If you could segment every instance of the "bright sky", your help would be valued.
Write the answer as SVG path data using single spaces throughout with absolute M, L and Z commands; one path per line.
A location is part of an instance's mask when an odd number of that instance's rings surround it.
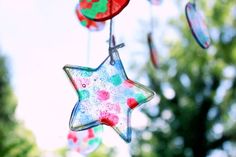
M 90 35 L 91 43 L 88 45 L 88 31 L 80 25 L 75 14 L 74 10 L 78 0 L 17 0 L 0 0 L 0 47 L 9 58 L 13 86 L 18 100 L 17 116 L 23 121 L 28 128 L 32 130 L 36 137 L 38 145 L 45 150 L 51 150 L 65 145 L 70 114 L 74 105 L 77 100 L 77 96 L 72 86 L 61 67 L 67 64 L 97 67 L 104 59 L 108 54 L 107 50 L 108 46 L 106 42 L 108 38 L 108 22 L 104 31 L 92 33 Z M 143 59 L 143 55 L 149 52 L 147 48 L 134 43 L 137 38 L 136 32 L 141 32 L 140 21 L 145 22 L 141 24 L 148 25 L 150 17 L 149 3 L 145 0 L 131 0 L 129 5 L 115 19 L 115 34 L 118 41 L 125 41 L 126 47 L 119 51 L 127 72 L 130 79 L 134 79 L 135 72 L 131 73 L 128 67 L 130 66 L 131 56 L 133 60 L 137 59 L 141 63 L 148 61 Z M 174 6 L 170 1 L 164 1 L 161 6 L 153 7 L 153 14 L 158 16 L 159 21 L 164 22 L 167 16 L 174 16 L 178 12 Z M 122 143 L 118 135 L 108 129 L 108 133 Z M 140 113 L 132 112 L 132 119 L 140 117 Z M 87 54 L 88 46 L 90 47 L 90 59 L 88 64 L 87 60 Z M 104 142 L 108 144 L 115 144 L 104 138 Z M 145 116 L 141 121 L 146 121 Z M 145 84 L 145 79 L 141 83 Z

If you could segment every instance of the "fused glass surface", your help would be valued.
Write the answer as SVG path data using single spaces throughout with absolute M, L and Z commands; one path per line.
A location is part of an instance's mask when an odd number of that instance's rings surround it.
M 122 63 L 118 54 L 118 52 L 113 52 L 114 64 L 110 64 L 111 58 L 110 56 L 106 58 L 104 62 L 97 68 L 95 69 L 84 67 L 66 65 L 64 68 L 65 71 L 69 77 L 78 95 L 79 99 L 74 108 L 72 112 L 69 125 L 71 130 L 77 131 L 87 129 L 96 126 L 100 124 L 104 124 L 112 127 L 126 142 L 130 142 L 131 140 L 130 114 L 133 109 L 142 104 L 150 100 L 154 96 L 154 92 L 146 87 L 140 84 L 135 82 L 128 79 L 124 70 Z
M 77 17 L 81 24 L 82 25 L 87 28 L 91 31 L 99 31 L 103 29 L 105 25 L 105 22 L 96 22 L 87 18 L 81 13 L 81 9 L 79 3 L 76 7 L 76 13 Z
M 68 146 L 70 150 L 75 151 L 81 154 L 82 155 L 87 155 L 97 149 L 101 143 L 102 139 L 103 127 L 102 125 L 95 127 L 87 130 L 75 132 L 76 131 L 70 131 L 68 134 L 67 138 L 68 142 Z
M 205 49 L 209 47 L 211 42 L 210 37 L 207 26 L 204 19 L 200 13 L 196 8 L 196 4 L 189 2 L 188 2 L 185 9 L 186 13 L 186 16 L 191 30 L 193 35 L 194 36 L 196 40 L 202 48 L 206 48 Z
M 161 4 L 163 0 L 147 0 L 153 5 L 160 5 Z
M 120 13 L 126 6 L 129 2 L 129 0 L 80 0 L 81 12 L 84 16 L 92 20 L 99 21 L 104 21 L 108 19 L 110 19 Z
M 148 33 L 147 38 L 149 49 L 150 58 L 153 66 L 156 68 L 158 68 L 158 55 L 157 50 L 153 42 L 152 35 L 152 33 Z

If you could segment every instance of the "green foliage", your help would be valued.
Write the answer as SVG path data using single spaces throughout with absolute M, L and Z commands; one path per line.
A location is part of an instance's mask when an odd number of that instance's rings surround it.
M 102 144 L 97 148 L 97 149 L 88 155 L 86 156 L 91 157 L 110 157 L 114 156 L 115 153 L 113 148 L 109 148 Z M 70 153 L 68 152 L 72 150 L 68 149 L 68 147 L 61 147 L 63 148 L 58 148 L 60 149 L 56 150 L 56 154 L 61 157 L 68 157 L 66 156 Z M 79 156 L 79 153 L 78 154 Z
M 68 153 L 68 148 L 66 147 L 61 147 L 63 148 L 59 148 L 56 150 L 56 154 L 57 154 L 61 157 L 66 157 L 67 151 Z
M 34 137 L 30 131 L 23 127 L 23 125 L 16 120 L 14 114 L 15 114 L 16 104 L 16 100 L 13 94 L 10 84 L 9 80 L 9 75 L 7 71 L 6 63 L 6 59 L 2 56 L 0 56 L 0 156 L 3 157 L 37 157 L 39 156 L 39 152 L 35 144 L 35 142 Z
M 113 152 L 114 150 L 110 148 L 105 147 L 107 146 L 102 145 L 100 146 L 99 147 L 99 148 L 95 151 L 88 156 L 91 157 L 112 157 L 112 155 L 110 155 L 115 153 Z
M 198 46 L 196 42 L 192 36 L 183 12 L 179 20 L 170 22 L 179 36 L 179 41 L 170 41 L 166 44 L 171 46 L 169 49 L 169 58 L 161 64 L 159 69 L 156 71 L 148 65 L 147 69 L 152 88 L 158 93 L 161 99 L 160 103 L 158 107 L 158 114 L 151 112 L 147 108 L 143 110 L 151 121 L 151 125 L 141 132 L 136 132 L 138 144 L 136 147 L 141 148 L 149 146 L 149 151 L 142 149 L 132 155 L 136 157 L 142 156 L 153 157 L 151 156 L 160 157 L 205 157 L 215 149 L 220 149 L 224 150 L 224 142 L 232 143 L 236 142 L 236 122 L 235 111 L 231 110 L 236 107 L 236 80 L 235 76 L 236 66 L 236 32 L 235 1 L 231 0 L 216 0 L 212 1 L 202 1 L 201 5 L 207 16 L 207 20 L 212 36 L 212 45 L 208 50 L 204 50 Z M 143 138 L 143 132 L 151 132 L 151 138 Z

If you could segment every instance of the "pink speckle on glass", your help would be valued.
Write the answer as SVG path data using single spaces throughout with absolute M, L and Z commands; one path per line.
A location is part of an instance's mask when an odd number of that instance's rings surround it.
M 104 101 L 108 100 L 110 97 L 110 96 L 109 92 L 108 92 L 104 90 L 100 90 L 102 91 L 98 91 L 97 94 L 99 100 Z

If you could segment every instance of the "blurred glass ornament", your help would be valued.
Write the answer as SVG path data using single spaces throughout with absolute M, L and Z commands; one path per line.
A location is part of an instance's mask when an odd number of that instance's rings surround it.
M 70 150 L 78 152 L 81 155 L 85 156 L 89 154 L 97 149 L 101 143 L 102 140 L 103 126 L 101 125 L 90 129 L 76 132 L 74 131 L 70 131 L 68 134 L 67 138 L 68 142 L 68 146 Z
M 104 21 L 112 18 L 118 14 L 126 7 L 129 2 L 129 0 L 80 0 L 79 5 L 80 3 L 81 9 L 81 13 L 86 17 L 92 20 L 97 21 Z
M 193 3 L 189 2 L 186 4 L 185 11 L 188 23 L 194 37 L 200 46 L 205 49 L 209 48 L 211 41 L 209 33 L 205 20 L 203 16 L 200 12 L 196 7 L 196 3 L 195 2 Z
M 153 41 L 152 34 L 153 33 L 148 33 L 147 38 L 149 50 L 150 57 L 152 65 L 157 69 L 159 65 L 157 64 L 159 64 L 158 59 L 158 53 Z
M 105 24 L 104 20 L 103 22 L 97 22 L 89 19 L 84 16 L 81 12 L 81 8 L 79 4 L 77 4 L 76 9 L 76 13 L 77 17 L 81 24 L 83 26 L 87 28 L 89 29 L 87 30 L 94 31 L 99 31 L 103 29 L 105 25 Z

